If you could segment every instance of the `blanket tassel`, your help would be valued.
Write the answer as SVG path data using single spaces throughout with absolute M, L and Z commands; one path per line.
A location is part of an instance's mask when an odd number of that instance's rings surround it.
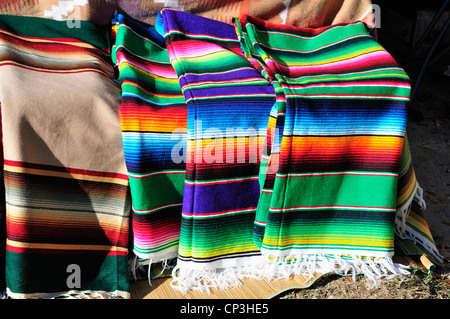
M 242 285 L 241 280 L 245 278 L 249 278 L 273 280 L 286 279 L 294 275 L 300 275 L 307 276 L 305 283 L 308 283 L 324 274 L 333 273 L 349 276 L 350 274 L 355 282 L 356 275 L 363 274 L 367 279 L 370 284 L 376 285 L 381 278 L 385 278 L 390 279 L 396 276 L 408 275 L 410 273 L 404 265 L 394 263 L 391 258 L 385 257 L 375 257 L 349 256 L 313 254 L 299 256 L 271 257 L 266 256 L 260 263 L 254 265 L 229 268 L 218 270 L 208 270 L 188 269 L 177 266 L 173 269 L 171 285 L 174 289 L 178 290 L 184 294 L 192 290 L 198 290 L 210 293 L 210 288 L 221 289 L 225 289 L 233 287 L 238 287 Z

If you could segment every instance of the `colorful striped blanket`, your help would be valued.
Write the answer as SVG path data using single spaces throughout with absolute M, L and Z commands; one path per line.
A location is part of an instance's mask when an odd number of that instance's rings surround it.
M 123 110 L 129 107 L 126 100 L 138 86 L 141 91 L 139 108 L 149 107 L 146 114 L 135 112 L 122 115 L 122 122 L 156 120 L 154 113 L 158 110 L 157 124 L 173 132 L 165 138 L 180 143 L 170 151 L 163 143 L 152 145 L 144 142 L 149 129 L 139 123 L 127 143 L 129 129 L 122 127 L 129 170 L 137 160 L 146 170 L 130 172 L 130 180 L 161 176 L 148 189 L 138 188 L 136 192 L 156 192 L 159 199 L 151 198 L 139 211 L 140 196 L 133 203 L 133 213 L 148 221 L 147 229 L 136 223 L 134 227 L 135 251 L 143 264 L 170 260 L 177 248 L 177 264 L 172 273 L 172 287 L 182 290 L 235 287 L 244 277 L 281 278 L 296 274 L 325 272 L 364 273 L 371 279 L 405 273 L 404 267 L 393 263 L 395 228 L 404 239 L 406 221 L 417 186 L 397 191 L 399 175 L 405 172 L 409 150 L 403 151 L 407 108 L 409 100 L 409 78 L 390 55 L 371 37 L 364 23 L 342 24 L 318 29 L 296 28 L 267 22 L 247 16 L 236 18 L 234 26 L 174 10 L 162 10 L 154 28 L 147 28 L 119 15 L 117 27 L 116 60 L 122 82 Z M 165 235 L 164 230 L 172 231 L 169 220 L 180 223 L 179 234 Z M 131 148 L 141 146 L 141 152 L 155 152 L 158 157 L 136 155 Z M 185 174 L 184 189 L 170 177 L 175 174 Z M 163 111 L 174 104 L 179 107 L 168 116 Z M 180 166 L 173 172 L 173 163 L 160 161 L 170 157 Z M 178 129 L 187 129 L 186 141 L 181 140 Z M 176 203 L 167 191 L 169 187 L 176 191 Z M 164 85 L 177 77 L 179 85 Z M 179 121 L 184 106 L 186 122 Z M 180 103 L 180 91 L 184 98 L 185 106 Z M 165 242 L 178 237 L 169 247 Z M 139 79 L 139 73 L 152 81 Z M 401 217 L 396 211 L 407 210 Z
M 145 266 L 149 279 L 169 274 L 173 288 L 182 291 L 239 286 L 244 278 L 273 279 L 308 273 L 312 278 L 319 273 L 364 274 L 372 280 L 407 273 L 406 267 L 393 261 L 394 254 L 427 255 L 435 264 L 442 262 L 423 214 L 425 206 L 415 175 L 406 134 L 406 117 L 410 88 L 408 75 L 371 36 L 365 24 L 359 21 L 313 29 L 271 23 L 249 16 L 235 17 L 233 25 L 167 8 L 159 13 L 155 26 L 147 26 L 120 14 L 113 19 L 112 28 L 81 21 L 80 27 L 72 28 L 65 22 L 37 18 L 0 16 L 0 99 L 4 198 L 0 210 L 0 230 L 6 237 L 0 252 L 2 263 L 0 284 L 10 298 L 90 297 L 129 298 L 129 277 Z
M 113 31 L 115 42 L 112 52 L 113 63 L 117 64 L 122 91 L 121 110 L 121 125 L 125 158 L 128 171 L 132 200 L 132 217 L 133 251 L 139 259 L 139 266 L 173 259 L 177 257 L 184 183 L 186 170 L 183 158 L 186 141 L 187 125 L 187 111 L 176 73 L 170 63 L 165 44 L 164 38 L 155 31 L 144 28 L 132 20 L 119 15 L 114 22 Z
M 114 73 L 110 58 L 109 29 L 86 22 L 81 22 L 82 29 L 70 29 L 65 22 L 25 17 L 0 16 L 0 92 L 3 164 L 6 210 L 6 250 L 5 277 L 8 296 L 12 298 L 37 298 L 77 296 L 129 297 L 128 262 L 128 233 L 129 213 L 128 178 L 124 160 L 119 117 L 120 89 L 113 81 Z
M 260 190 L 259 177 L 260 151 L 263 147 L 270 114 L 275 102 L 274 88 L 259 73 L 243 55 L 234 27 L 205 18 L 185 16 L 181 12 L 163 11 L 160 17 L 164 23 L 164 33 L 171 62 L 178 75 L 188 110 L 188 130 L 186 172 L 177 267 L 175 268 L 173 285 L 183 289 L 194 287 L 198 284 L 225 287 L 233 284 L 237 277 L 253 272 L 252 267 L 260 262 L 260 250 L 253 241 L 253 226 Z
M 255 227 L 261 239 L 261 250 L 264 258 L 275 266 L 270 276 L 278 276 L 282 270 L 287 276 L 307 271 L 325 273 L 331 271 L 364 273 L 368 276 L 402 272 L 391 260 L 394 252 L 394 218 L 396 210 L 396 186 L 406 121 L 406 111 L 410 89 L 408 77 L 395 61 L 368 33 L 365 25 L 360 22 L 317 29 L 302 29 L 270 23 L 251 17 L 246 16 L 236 19 L 237 30 L 247 54 L 261 63 L 263 74 L 281 92 L 277 100 L 280 120 L 284 125 L 278 158 L 278 169 L 269 187 L 265 186 L 262 191 L 270 195 L 262 198 L 259 204 L 263 207 L 256 216 Z

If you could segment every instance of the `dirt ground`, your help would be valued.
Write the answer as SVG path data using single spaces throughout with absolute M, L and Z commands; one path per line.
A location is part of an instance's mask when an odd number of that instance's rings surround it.
M 410 120 L 408 124 L 408 133 L 417 179 L 424 190 L 424 194 L 427 205 L 426 215 L 429 226 L 439 250 L 446 259 L 450 259 L 450 140 L 450 76 L 445 76 L 436 69 L 432 69 L 422 86 L 415 99 L 413 106 L 423 114 L 423 120 Z
M 323 277 L 317 281 L 310 288 L 289 292 L 279 298 L 310 299 L 406 299 L 450 299 L 450 164 L 450 76 L 445 76 L 444 72 L 450 63 L 450 56 L 439 63 L 431 66 L 426 72 L 413 101 L 407 128 L 413 161 L 418 181 L 423 190 L 427 206 L 425 214 L 438 249 L 445 259 L 444 265 L 435 269 L 431 274 L 425 274 L 418 270 L 409 276 L 383 280 L 375 287 L 370 287 L 364 278 L 360 277 L 354 283 L 350 278 L 333 275 Z

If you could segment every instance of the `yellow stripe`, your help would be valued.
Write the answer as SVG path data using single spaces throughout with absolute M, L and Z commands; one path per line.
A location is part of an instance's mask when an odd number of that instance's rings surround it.
M 30 249 L 44 249 L 67 250 L 83 250 L 106 251 L 119 251 L 126 252 L 129 250 L 126 248 L 114 246 L 102 245 L 87 245 L 65 244 L 59 244 L 37 243 L 26 243 L 22 242 L 14 241 L 7 239 L 7 245 L 15 247 Z
M 280 238 L 272 238 L 264 237 L 264 244 L 270 246 L 299 245 L 311 244 L 336 245 L 369 246 L 368 247 L 378 246 L 387 247 L 393 247 L 393 238 L 385 237 L 372 238 L 362 239 L 353 239 L 346 237 L 334 237 L 317 235 L 313 237 L 309 235 L 305 235 L 303 240 L 300 236 L 296 236 L 292 238 L 286 239 Z
M 416 179 L 414 175 L 407 184 L 398 192 L 397 197 L 397 206 L 398 206 L 407 200 L 410 196 L 414 196 L 413 192 L 414 192 L 416 184 Z
M 407 222 L 412 225 L 414 226 L 422 232 L 426 234 L 429 238 L 433 238 L 433 237 L 429 229 L 427 222 L 418 214 L 411 210 L 407 218 Z
M 29 174 L 41 176 L 56 177 L 89 181 L 102 182 L 107 183 L 118 184 L 128 186 L 128 180 L 124 179 L 109 177 L 96 176 L 80 174 L 67 172 L 61 172 L 45 170 L 30 168 L 18 167 L 14 166 L 4 165 L 4 170 L 6 171 L 25 174 Z
M 249 245 L 240 245 L 236 247 L 223 247 L 217 248 L 213 250 L 193 250 L 191 255 L 191 251 L 190 251 L 186 254 L 185 255 L 183 251 L 179 251 L 182 256 L 192 256 L 196 258 L 211 258 L 223 255 L 225 250 L 227 254 L 240 253 L 245 253 L 252 252 L 257 250 L 257 246 L 252 243 L 247 244 Z
M 316 83 L 322 83 L 323 81 L 332 80 L 344 81 L 359 80 L 365 78 L 379 78 L 391 76 L 397 76 L 402 77 L 408 80 L 408 76 L 406 74 L 392 73 L 386 73 L 384 74 L 359 75 L 354 77 L 336 76 L 323 76 L 317 77 L 317 79 L 314 78 L 316 77 L 302 77 L 302 78 L 307 78 L 307 80 L 302 80 L 301 81 L 293 79 L 287 79 L 286 82 L 290 84 L 295 84 Z

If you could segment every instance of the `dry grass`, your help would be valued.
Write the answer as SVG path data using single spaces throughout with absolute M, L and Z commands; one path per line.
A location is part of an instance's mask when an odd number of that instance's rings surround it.
M 319 279 L 309 288 L 289 292 L 280 297 L 280 299 L 450 299 L 450 272 L 439 269 L 428 274 L 418 271 L 413 271 L 411 275 L 402 277 L 397 277 L 388 280 L 384 279 L 379 282 L 377 286 L 372 285 L 362 276 L 358 276 L 354 282 L 351 277 L 344 277 L 337 275 L 331 275 L 325 276 Z

